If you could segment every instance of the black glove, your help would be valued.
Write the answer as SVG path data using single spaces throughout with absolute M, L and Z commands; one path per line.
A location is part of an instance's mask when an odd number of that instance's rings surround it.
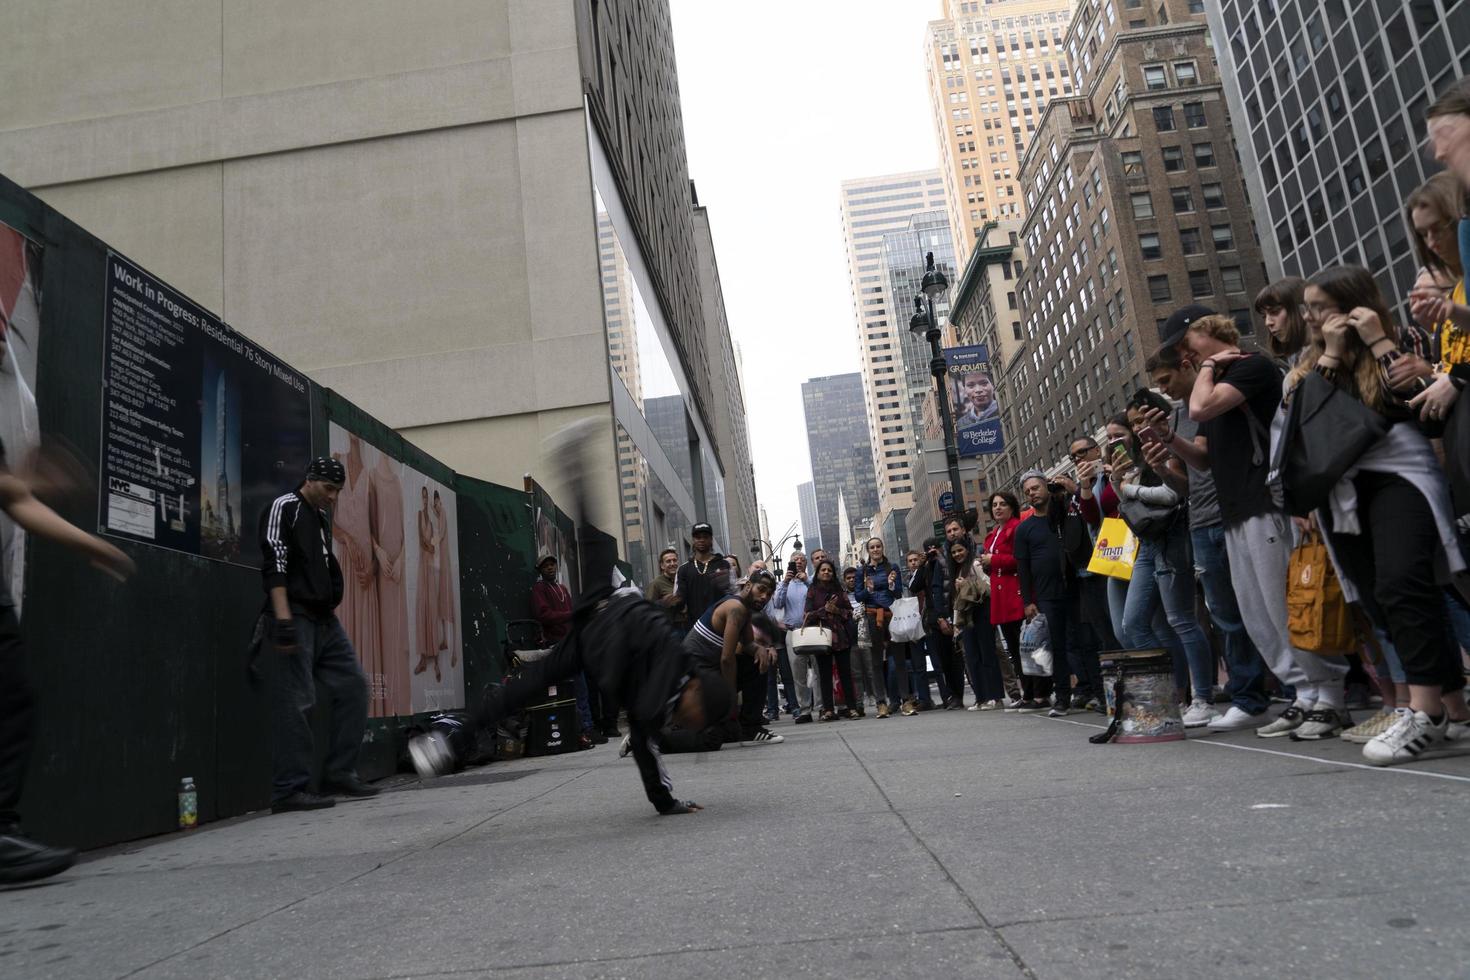
M 704 808 L 693 801 L 677 801 L 668 809 L 660 811 L 660 815 L 676 815 L 687 814 L 699 811 Z
M 297 636 L 294 620 L 290 619 L 278 619 L 273 621 L 272 632 L 272 642 L 277 648 L 288 649 L 295 648 L 297 644 Z

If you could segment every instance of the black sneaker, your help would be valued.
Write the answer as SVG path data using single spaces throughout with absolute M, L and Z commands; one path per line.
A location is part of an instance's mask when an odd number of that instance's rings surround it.
M 77 856 L 76 849 L 48 847 L 14 832 L 0 835 L 0 884 L 10 884 L 33 881 L 52 876 L 61 872 L 72 866 Z
M 796 725 L 812 723 L 813 719 L 811 713 L 803 713 L 795 717 L 794 722 Z
M 1016 711 L 1019 713 L 1034 713 L 1046 710 L 1048 706 L 1044 703 L 1038 700 L 1031 699 L 1029 700 L 1024 700 L 1017 706 Z
M 325 793 L 333 793 L 354 799 L 361 799 L 375 797 L 381 792 L 381 788 L 364 783 L 355 773 L 346 777 L 324 780 L 322 787 Z
M 594 744 L 606 744 L 610 741 L 608 735 L 599 729 L 594 729 L 590 732 L 590 736 Z
M 322 796 L 305 791 L 299 791 L 287 797 L 272 803 L 271 810 L 273 814 L 289 812 L 315 810 L 330 808 L 335 805 L 335 800 L 330 797 Z

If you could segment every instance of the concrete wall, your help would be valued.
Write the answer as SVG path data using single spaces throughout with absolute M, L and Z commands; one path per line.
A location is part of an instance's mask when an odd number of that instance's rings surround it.
M 564 419 L 607 415 L 610 397 L 575 19 L 571 0 L 420 0 L 412 4 L 382 0 L 227 0 L 211 8 L 184 0 L 117 5 L 55 0 L 13 17 L 11 26 L 28 40 L 0 64 L 0 170 L 272 350 L 469 475 L 514 486 L 528 469 L 556 493 L 539 438 Z M 606 504 L 615 507 L 616 479 L 608 479 Z M 599 523 L 619 527 L 611 508 Z

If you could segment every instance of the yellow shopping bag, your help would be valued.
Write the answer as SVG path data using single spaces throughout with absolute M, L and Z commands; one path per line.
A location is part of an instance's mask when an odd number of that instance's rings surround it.
M 1087 571 L 1126 581 L 1131 579 L 1134 564 L 1136 560 L 1139 546 L 1137 539 L 1122 518 L 1109 517 L 1103 519 Z

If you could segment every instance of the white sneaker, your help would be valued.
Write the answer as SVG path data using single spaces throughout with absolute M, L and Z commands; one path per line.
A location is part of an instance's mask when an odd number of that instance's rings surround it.
M 965 710 L 970 711 L 977 711 L 981 710 L 981 704 L 978 702 L 967 706 Z
M 1287 736 L 1302 725 L 1306 719 L 1307 708 L 1298 703 L 1291 703 L 1282 714 L 1273 721 L 1257 729 L 1256 733 L 1258 737 L 1271 738 Z
M 1224 732 L 1248 730 L 1258 728 L 1270 722 L 1272 718 L 1265 712 L 1253 715 L 1235 705 L 1231 705 L 1223 715 L 1218 715 L 1207 723 L 1208 730 L 1214 732 Z
M 1022 699 L 1016 699 L 1007 697 L 1003 703 L 1003 710 L 1006 712 L 1016 712 L 1025 701 Z
M 1350 716 L 1342 709 L 1321 707 L 1319 702 L 1319 706 L 1306 713 L 1303 724 L 1289 734 L 1292 741 L 1314 741 L 1336 737 L 1338 733 L 1352 724 Z
M 1447 725 L 1443 719 L 1438 726 L 1432 722 L 1426 713 L 1405 708 L 1396 709 L 1397 718 L 1390 728 L 1364 745 L 1363 754 L 1368 763 L 1378 766 L 1386 766 L 1415 760 L 1428 749 L 1444 741 Z
M 774 733 L 765 728 L 760 728 L 748 739 L 742 740 L 739 744 L 744 747 L 755 746 L 773 745 L 782 743 L 786 740 L 782 735 Z
M 1204 727 L 1218 718 L 1219 714 L 1210 702 L 1202 699 L 1194 699 L 1183 714 L 1182 719 L 1185 729 L 1192 728 Z
M 994 699 L 990 699 L 979 705 L 977 710 L 986 711 L 997 710 L 1000 706 L 1000 703 Z
M 618 754 L 619 758 L 625 758 L 631 753 L 632 737 L 631 733 L 624 735 L 621 741 Z

